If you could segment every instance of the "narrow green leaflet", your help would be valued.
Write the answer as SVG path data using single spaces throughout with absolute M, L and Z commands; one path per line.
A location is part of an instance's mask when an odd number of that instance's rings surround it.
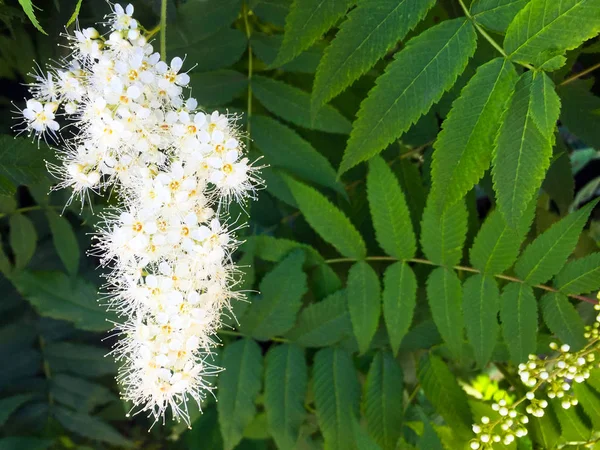
M 80 251 L 78 242 L 72 227 L 67 219 L 59 215 L 54 211 L 49 209 L 46 212 L 52 234 L 53 242 L 56 250 L 68 273 L 74 275 L 78 272 L 79 260 Z
M 183 54 L 185 54 L 188 61 L 193 61 L 192 72 L 199 72 L 212 71 L 229 67 L 239 60 L 248 47 L 248 43 L 246 35 L 240 30 L 228 28 L 224 28 L 215 34 L 188 47 L 179 48 L 173 49 L 169 48 L 168 55 L 172 57 Z
M 538 321 L 537 302 L 531 286 L 523 283 L 510 283 L 504 287 L 500 300 L 500 315 L 504 340 L 508 347 L 511 359 L 514 363 L 520 363 L 527 360 L 529 355 L 535 353 L 536 348 Z
M 430 195 L 423 216 L 421 228 L 421 246 L 426 257 L 436 264 L 450 267 L 458 264 L 462 256 L 467 229 L 467 211 L 464 202 L 456 205 L 442 212 Z
M 262 21 L 272 23 L 282 29 L 285 25 L 285 19 L 289 11 L 292 0 L 253 0 L 249 5 L 252 10 Z
M 72 411 L 64 407 L 54 405 L 52 409 L 52 414 L 66 429 L 84 437 L 90 439 L 108 443 L 114 445 L 128 448 L 133 447 L 133 443 L 125 438 L 115 429 L 112 426 L 96 417 L 84 413 Z
M 507 99 L 510 97 L 518 76 L 513 64 L 503 58 L 496 58 L 479 67 L 476 73 L 463 89 L 460 95 L 454 102 L 451 109 L 435 142 L 432 166 L 432 179 L 434 196 L 447 208 L 465 196 L 481 178 L 489 166 L 492 158 L 493 144 Z
M 340 19 L 355 0 L 294 0 L 285 21 L 285 32 L 282 45 L 279 50 L 276 60 L 272 63 L 271 67 L 277 67 L 291 60 L 297 56 L 304 50 L 308 48 L 327 31 Z
M 307 278 L 302 269 L 305 258 L 304 251 L 296 250 L 283 260 L 260 281 L 260 295 L 254 297 L 251 304 L 240 321 L 240 327 L 242 332 L 258 340 L 267 340 L 272 337 L 286 332 L 293 326 L 298 312 L 302 304 L 302 298 L 307 290 Z
M 380 351 L 374 357 L 367 376 L 365 387 L 364 410 L 369 433 L 384 450 L 395 450 L 397 442 L 402 432 L 403 408 L 403 373 L 398 363 L 390 352 Z
M 34 8 L 34 4 L 33 6 L 32 0 L 19 0 L 19 4 L 22 6 L 23 10 L 32 23 L 35 27 L 37 29 L 44 34 L 46 35 L 48 34 L 44 31 L 35 15 Z
M 582 383 L 574 383 L 573 388 L 575 396 L 583 408 L 587 415 L 591 420 L 594 430 L 600 429 L 600 394 L 593 389 L 587 382 Z
M 367 194 L 377 240 L 379 244 L 386 253 L 399 259 L 408 259 L 413 258 L 416 252 L 416 241 L 406 200 L 396 177 L 383 158 L 377 156 L 370 160 L 367 178 Z
M 448 425 L 452 427 L 459 436 L 463 436 L 470 438 L 472 434 L 471 427 L 473 422 L 466 395 L 457 382 L 456 377 L 448 368 L 442 359 L 429 353 L 425 353 L 421 359 L 417 375 L 426 397 L 436 409 L 436 410 L 444 419 Z
M 420 116 L 428 111 L 434 102 L 440 99 L 443 93 L 451 87 L 464 69 L 476 46 L 476 34 L 471 23 L 463 17 L 452 20 L 445 21 L 427 30 L 409 41 L 404 49 L 397 54 L 393 62 L 388 65 L 384 74 L 377 79 L 377 84 L 362 103 L 356 120 L 339 170 L 340 175 L 360 162 L 368 159 L 381 151 L 410 128 Z
M 10 437 L 0 438 L 0 448 L 7 450 L 45 450 L 54 444 L 54 439 L 45 439 L 33 437 L 25 436 L 12 436 Z
M 14 214 L 10 216 L 9 223 L 10 227 L 9 242 L 15 256 L 15 268 L 18 270 L 25 268 L 35 252 L 37 241 L 37 234 L 34 226 L 30 219 L 21 214 Z
M 426 193 L 418 166 L 412 162 L 409 158 L 403 158 L 394 164 L 393 168 L 402 189 L 406 196 L 406 200 L 410 211 L 410 215 L 414 230 L 417 235 L 420 233 L 420 222 L 426 202 Z
M 33 397 L 29 394 L 21 394 L 19 395 L 15 395 L 8 397 L 6 397 L 0 400 L 0 426 L 3 426 L 11 415 L 19 408 Z
M 548 407 L 542 417 L 536 417 L 530 422 L 529 429 L 533 443 L 536 444 L 532 448 L 549 449 L 555 449 L 560 437 L 560 425 L 552 407 Z
M 51 342 L 46 345 L 44 352 L 44 357 L 55 374 L 62 373 L 69 373 L 89 378 L 115 374 L 118 369 L 114 360 L 106 357 L 106 349 L 83 344 L 67 342 Z
M 573 442 L 587 442 L 589 439 L 592 432 L 582 421 L 578 413 L 576 408 L 563 409 L 560 400 L 555 399 L 550 401 L 552 408 L 555 413 L 560 424 L 561 434 L 561 438 Z
M 56 401 L 73 409 L 80 412 L 90 413 L 95 407 L 106 404 L 110 402 L 117 401 L 117 397 L 106 387 L 96 383 L 91 382 L 86 379 L 65 374 L 54 374 L 50 380 L 50 393 Z
M 500 305 L 500 296 L 497 284 L 494 278 L 488 275 L 477 274 L 467 279 L 463 286 L 463 303 L 464 319 L 469 343 L 473 349 L 475 358 L 480 368 L 484 368 L 491 357 L 497 341 L 499 327 L 497 317 Z
M 52 318 L 66 320 L 74 323 L 80 329 L 92 331 L 108 331 L 113 325 L 107 319 L 115 319 L 114 315 L 106 312 L 98 302 L 97 287 L 82 278 L 70 279 L 65 273 L 56 271 L 22 271 L 10 279 L 24 298 L 32 304 L 41 315 Z
M 346 193 L 340 182 L 336 180 L 336 173 L 330 162 L 307 141 L 298 135 L 295 131 L 278 121 L 266 116 L 256 115 L 251 118 L 252 132 L 252 139 L 254 143 L 265 155 L 265 163 L 275 167 L 283 168 L 303 179 L 331 188 L 342 194 Z M 285 143 L 286 151 L 282 151 L 281 144 Z
M 600 127 L 597 126 L 598 117 L 597 112 L 600 108 L 600 97 L 597 96 L 590 92 L 590 84 L 585 80 L 575 80 L 567 84 L 559 87 L 558 86 L 557 91 L 561 99 L 562 109 L 560 118 L 562 123 L 574 134 L 582 140 L 588 145 L 595 148 L 600 148 Z
M 433 319 L 438 329 L 440 334 L 448 346 L 454 357 L 458 359 L 462 356 L 464 325 L 462 307 L 462 290 L 460 281 L 453 270 L 442 267 L 438 267 L 431 272 L 427 280 L 427 297 L 431 310 Z
M 52 151 L 42 146 L 38 148 L 37 144 L 26 138 L 17 138 L 7 135 L 0 135 L 0 194 L 9 195 L 13 195 L 16 189 L 20 185 L 31 185 L 46 182 L 48 179 L 48 172 L 44 160 L 53 160 Z
M 326 241 L 333 245 L 343 256 L 352 258 L 363 259 L 366 255 L 366 247 L 363 239 L 354 226 L 342 212 L 320 193 L 311 187 L 290 178 L 286 176 L 286 181 L 300 209 L 309 225 Z
M 549 136 L 553 135 L 560 112 L 561 105 L 559 97 L 555 90 L 554 84 L 548 75 L 543 72 L 534 73 L 531 88 L 531 115 L 534 122 L 545 136 Z
M 347 288 L 346 292 L 348 301 L 348 307 L 353 330 L 359 346 L 360 353 L 365 353 L 368 349 L 371 341 L 377 329 L 381 310 L 381 302 L 379 278 L 371 266 L 367 262 L 361 261 L 354 264 L 350 269 L 348 275 Z
M 352 127 L 351 122 L 331 106 L 327 106 L 322 109 L 311 120 L 310 105 L 310 94 L 283 82 L 262 76 L 253 76 L 252 81 L 252 92 L 264 106 L 274 114 L 294 124 L 305 128 L 334 133 L 348 134 Z
M 395 355 L 398 351 L 402 340 L 408 331 L 411 325 L 416 304 L 417 284 L 416 276 L 411 268 L 407 263 L 402 262 L 398 262 L 389 266 L 385 272 L 383 282 L 383 314 L 392 350 Z
M 556 288 L 560 290 L 563 294 L 579 294 L 588 293 L 600 289 L 600 252 L 596 252 L 576 260 L 568 262 L 558 274 L 555 279 L 554 284 Z
M 496 141 L 492 172 L 498 207 L 502 212 L 509 226 L 516 227 L 527 206 L 540 187 L 551 159 L 554 136 L 553 131 L 541 130 L 538 124 L 548 124 L 558 121 L 557 99 L 555 91 L 548 92 L 544 103 L 533 105 L 534 101 L 540 101 L 539 95 L 534 93 L 537 78 L 545 76 L 543 73 L 535 76 L 533 71 L 527 71 L 519 79 L 507 110 L 502 120 Z
M 333 41 L 327 48 L 317 70 L 312 97 L 312 108 L 315 112 L 324 104 L 341 92 L 367 71 L 381 58 L 420 21 L 435 2 L 434 0 L 361 0 L 356 8 L 350 11 Z
M 320 302 L 311 304 L 300 313 L 296 326 L 287 333 L 286 337 L 299 345 L 307 347 L 324 347 L 332 345 L 340 341 L 344 338 L 352 334 L 352 328 L 347 305 L 346 292 L 342 290 L 332 294 Z
M 252 420 L 256 412 L 254 401 L 260 390 L 263 368 L 261 349 L 255 341 L 248 339 L 241 339 L 225 347 L 223 354 L 222 365 L 225 370 L 218 376 L 217 407 L 221 432 L 226 450 L 232 450 L 242 439 L 244 429 Z
M 285 344 L 270 349 L 266 356 L 265 383 L 265 406 L 268 422 L 269 430 L 279 448 L 290 449 L 294 448 L 298 439 L 301 426 L 307 414 L 303 405 L 308 383 L 306 362 L 302 350 L 294 345 Z
M 556 61 L 564 62 L 563 54 L 568 50 L 574 49 L 587 40 L 597 35 L 600 31 L 600 21 L 592 19 L 600 16 L 600 0 L 531 0 L 517 15 L 508 27 L 504 43 L 504 49 L 513 60 L 532 64 L 539 67 L 550 61 L 549 69 L 561 67 Z
M 541 306 L 544 320 L 550 330 L 563 342 L 570 345 L 574 351 L 580 350 L 588 342 L 584 335 L 584 324 L 576 309 L 565 295 L 560 293 L 549 292 L 541 298 Z
M 471 14 L 476 21 L 492 31 L 504 33 L 518 12 L 526 5 L 529 0 L 475 0 L 472 5 L 470 10 Z
M 562 219 L 536 238 L 524 251 L 519 258 L 515 266 L 515 272 L 518 277 L 531 284 L 544 283 L 561 269 L 578 242 L 579 236 L 588 219 L 589 214 L 598 202 L 596 199 L 577 211 L 568 215 Z
M 69 20 L 66 25 L 68 27 L 73 23 L 74 23 L 78 16 L 80 11 L 81 5 L 83 0 L 78 0 L 76 4 L 75 9 Z
M 354 450 L 356 446 L 352 431 L 352 420 L 359 417 L 360 385 L 356 376 L 356 371 L 350 355 L 346 351 L 336 347 L 322 349 L 315 355 L 313 370 L 313 386 L 317 416 L 320 427 L 325 440 L 325 449 L 332 450 Z

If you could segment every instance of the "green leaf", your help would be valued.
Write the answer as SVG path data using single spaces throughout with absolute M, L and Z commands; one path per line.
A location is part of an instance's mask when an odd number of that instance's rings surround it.
M 286 176 L 286 181 L 300 209 L 309 225 L 326 241 L 333 245 L 343 256 L 351 258 L 361 259 L 366 256 L 366 247 L 362 237 L 353 225 L 344 214 L 325 197 L 314 189 L 304 184 L 290 178 Z
M 34 254 L 36 249 L 37 239 L 37 234 L 34 226 L 30 219 L 21 214 L 14 214 L 10 216 L 9 222 L 10 228 L 9 242 L 15 256 L 15 268 L 18 270 L 24 269 L 27 265 Z
M 534 448 L 555 449 L 560 436 L 560 425 L 552 408 L 548 407 L 545 411 L 544 416 L 540 417 L 534 417 L 529 424 L 529 430 L 533 441 L 538 446 Z
M 475 0 L 472 5 L 470 10 L 471 14 L 476 21 L 489 29 L 500 33 L 504 33 L 518 12 L 526 5 L 529 0 Z
M 107 349 L 81 344 L 77 344 L 69 342 L 60 342 L 56 343 L 48 343 L 44 350 L 44 355 L 54 374 L 66 372 L 85 377 L 98 377 L 109 374 L 116 374 L 116 364 L 114 360 L 106 357 Z
M 5 277 L 9 277 L 11 272 L 12 272 L 12 267 L 11 263 L 6 254 L 2 245 L 0 243 L 0 271 Z
M 463 17 L 442 22 L 410 40 L 404 49 L 397 54 L 393 62 L 388 65 L 384 74 L 377 79 L 377 83 L 362 103 L 356 120 L 339 170 L 340 175 L 362 161 L 366 160 L 378 153 L 409 129 L 418 118 L 429 110 L 433 103 L 440 99 L 444 91 L 449 89 L 466 66 L 468 60 L 474 53 L 476 45 L 476 34 L 471 23 Z
M 107 320 L 115 316 L 104 311 L 97 301 L 98 297 L 96 287 L 82 278 L 70 279 L 65 273 L 54 271 L 24 271 L 15 275 L 11 280 L 21 295 L 35 307 L 39 314 L 48 317 L 65 320 L 72 322 L 80 329 L 92 331 L 105 331 L 110 329 L 113 325 Z
M 365 353 L 368 349 L 371 341 L 377 329 L 380 315 L 381 305 L 380 286 L 378 276 L 372 268 L 367 262 L 361 261 L 354 264 L 350 269 L 348 274 L 347 289 L 348 308 L 353 329 L 356 338 L 359 345 L 360 353 Z
M 470 260 L 472 265 L 480 271 L 490 274 L 499 274 L 511 267 L 516 260 L 519 254 L 521 245 L 531 225 L 535 209 L 535 202 L 532 201 L 526 212 L 521 218 L 517 231 L 507 225 L 502 214 L 497 209 L 491 212 L 480 229 L 474 241 L 474 243 L 470 251 Z
M 330 162 L 310 144 L 289 127 L 267 116 L 253 116 L 251 120 L 252 138 L 257 147 L 266 155 L 265 162 L 274 167 L 279 167 L 287 170 L 301 178 L 331 188 L 345 196 L 345 191 L 340 182 L 336 180 L 336 173 Z M 281 142 L 285 142 L 286 151 L 281 151 Z
M 435 2 L 434 0 L 362 0 L 347 16 L 333 40 L 326 50 L 317 70 L 313 90 L 311 106 L 314 111 L 341 92 L 367 71 L 380 59 L 420 21 Z
M 76 4 L 75 9 L 69 20 L 66 25 L 66 27 L 68 27 L 75 22 L 79 14 L 81 6 L 83 0 L 78 0 Z
M 508 27 L 504 43 L 504 48 L 512 60 L 532 64 L 539 67 L 556 57 L 561 57 L 566 51 L 577 47 L 600 32 L 600 21 L 591 19 L 600 15 L 600 0 L 565 0 L 558 2 L 551 0 L 531 0 L 517 15 Z
M 273 348 L 267 353 L 266 360 L 265 385 L 265 408 L 267 415 L 270 432 L 279 448 L 286 449 L 294 448 L 298 439 L 301 426 L 307 414 L 303 404 L 307 388 L 307 367 L 302 350 L 293 345 L 285 344 Z
M 463 286 L 463 302 L 464 318 L 468 339 L 479 367 L 484 368 L 490 359 L 497 341 L 499 327 L 497 318 L 499 310 L 500 296 L 496 281 L 490 275 L 477 274 L 467 279 Z
M 384 450 L 395 450 L 397 442 L 402 432 L 401 424 L 403 419 L 403 372 L 391 353 L 380 351 L 375 356 L 372 362 L 366 379 L 365 390 L 364 410 L 367 421 L 369 433 Z
M 133 443 L 125 438 L 116 430 L 113 427 L 97 418 L 80 412 L 75 412 L 61 406 L 54 406 L 52 409 L 53 414 L 58 421 L 68 430 L 89 439 L 108 443 L 117 446 L 128 447 L 132 447 Z
M 256 413 L 256 408 L 254 402 L 261 388 L 261 382 L 263 367 L 261 349 L 255 341 L 248 339 L 241 339 L 225 347 L 223 354 L 222 365 L 225 371 L 219 375 L 217 395 L 218 399 L 217 406 L 220 427 L 224 442 L 224 449 L 229 450 L 235 448 L 242 438 L 244 429 L 252 420 Z
M 583 408 L 583 409 L 591 421 L 594 430 L 600 429 L 600 395 L 585 382 L 583 383 L 573 383 L 573 388 L 575 396 Z
M 79 256 L 80 252 L 78 242 L 72 227 L 69 221 L 52 210 L 47 210 L 46 213 L 52 234 L 53 242 L 56 250 L 68 273 L 72 275 L 77 274 L 79 263 Z
M 547 230 L 536 238 L 524 251 L 517 261 L 514 269 L 517 276 L 530 284 L 544 283 L 559 271 L 564 265 L 567 259 L 576 246 L 581 232 L 587 221 L 591 211 L 599 201 L 596 199 L 577 211 L 568 215 L 554 224 Z
M 467 211 L 464 202 L 456 205 L 442 212 L 430 195 L 423 216 L 421 230 L 421 244 L 424 253 L 428 259 L 438 265 L 443 265 L 449 267 L 456 265 L 461 260 L 467 229 Z
M 323 46 L 318 43 L 312 47 L 301 53 L 295 58 L 277 68 L 284 71 L 313 74 L 316 72 L 319 62 L 323 54 Z M 254 33 L 251 38 L 252 49 L 260 59 L 271 67 L 283 42 L 283 35 L 267 35 L 259 33 Z
M 591 147 L 600 148 L 600 127 L 597 126 L 598 116 L 598 111 L 600 111 L 600 97 L 597 96 L 590 92 L 590 87 L 586 80 L 575 80 L 567 84 L 558 87 L 557 91 L 561 99 L 562 109 L 560 118 L 562 123 L 574 134 Z
M 554 139 L 553 127 L 549 133 L 547 129 L 540 129 L 538 125 L 555 123 L 558 119 L 557 98 L 556 93 L 544 91 L 544 97 L 540 93 L 540 77 L 546 77 L 544 73 L 538 74 L 528 70 L 519 78 L 515 91 L 503 118 L 495 144 L 495 148 L 492 172 L 498 207 L 502 212 L 509 226 L 516 227 L 527 206 L 540 187 L 551 158 Z M 540 104 L 533 104 L 541 100 Z
M 291 240 L 264 235 L 255 235 L 248 238 L 243 248 L 252 248 L 258 258 L 272 262 L 280 262 L 286 255 L 299 248 L 304 250 L 306 255 L 306 263 L 309 267 L 324 263 L 322 256 L 311 246 Z
M 442 267 L 438 267 L 431 272 L 427 280 L 427 297 L 431 310 L 433 319 L 438 329 L 440 334 L 448 346 L 453 355 L 458 359 L 462 356 L 464 325 L 462 307 L 462 291 L 460 281 L 454 271 Z
M 403 158 L 393 166 L 394 171 L 397 176 L 402 190 L 405 194 L 407 203 L 410 211 L 410 215 L 414 230 L 417 235 L 420 233 L 420 222 L 426 202 L 426 195 L 419 167 L 408 158 Z
M 339 348 L 326 348 L 321 350 L 314 356 L 313 381 L 316 411 L 318 420 L 325 442 L 325 450 L 351 450 L 357 448 L 351 430 L 353 419 L 359 416 L 360 385 L 356 377 L 356 372 L 350 355 L 345 351 Z
M 439 357 L 427 353 L 422 356 L 417 375 L 425 395 L 438 412 L 444 419 L 448 425 L 452 427 L 457 435 L 470 438 L 472 434 L 471 427 L 472 423 L 472 419 L 466 395 L 457 382 L 456 377 Z
M 555 413 L 560 424 L 561 434 L 561 438 L 567 441 L 574 441 L 587 442 L 591 435 L 591 430 L 583 423 L 578 414 L 576 408 L 563 409 L 560 400 L 550 400 L 552 408 Z
M 0 194 L 9 195 L 13 195 L 18 185 L 31 185 L 45 183 L 50 179 L 46 167 L 45 160 L 53 160 L 53 151 L 45 147 L 40 147 L 29 139 L 25 138 L 17 138 L 7 135 L 0 135 L 0 178 L 3 181 L 0 185 Z
M 260 281 L 260 295 L 254 297 L 251 304 L 240 321 L 240 325 L 242 332 L 258 340 L 265 340 L 288 331 L 294 324 L 298 312 L 302 304 L 302 298 L 307 291 L 307 276 L 301 269 L 305 259 L 304 253 L 300 250 L 296 250 L 283 260 Z
M 247 38 L 244 33 L 236 29 L 226 28 L 219 31 L 215 34 L 188 47 L 176 48 L 169 48 L 168 53 L 170 57 L 185 54 L 188 61 L 192 61 L 194 65 L 191 70 L 194 72 L 214 71 L 215 70 L 229 67 L 239 61 L 241 57 L 247 49 L 248 43 Z
M 285 24 L 285 19 L 289 11 L 292 0 L 257 0 L 250 3 L 250 6 L 257 17 L 259 17 L 262 21 L 273 24 L 279 27 L 283 28 Z M 251 4 L 255 2 L 255 6 Z
M 35 15 L 34 8 L 34 4 L 33 6 L 32 0 L 19 0 L 19 4 L 22 6 L 23 10 L 32 23 L 35 27 L 37 29 L 44 34 L 47 35 L 47 34 L 43 29 L 40 24 Z
M 247 87 L 248 81 L 246 76 L 236 71 L 227 69 L 210 72 L 194 73 L 190 74 L 190 86 L 194 96 L 198 101 L 201 106 L 225 105 L 236 97 Z
M 352 327 L 348 310 L 346 295 L 345 291 L 339 291 L 332 294 L 320 302 L 312 304 L 307 307 L 300 313 L 298 321 L 295 327 L 287 333 L 286 337 L 299 345 L 307 347 L 324 347 L 333 345 L 352 333 Z
M 476 73 L 462 90 L 461 94 L 453 103 L 452 108 L 443 124 L 443 128 L 434 144 L 432 171 L 433 192 L 445 208 L 450 206 L 465 196 L 481 178 L 489 166 L 492 158 L 493 141 L 497 133 L 499 123 L 507 101 L 516 83 L 517 73 L 512 63 L 501 57 L 492 60 L 478 68 Z
M 555 279 L 554 284 L 556 288 L 560 290 L 563 294 L 576 294 L 588 293 L 600 289 L 600 252 L 596 252 L 576 260 L 568 262 L 558 274 Z
M 252 78 L 252 92 L 264 106 L 272 113 L 294 124 L 305 128 L 334 133 L 348 134 L 352 127 L 351 122 L 331 106 L 327 106 L 319 111 L 312 120 L 310 113 L 310 95 L 302 90 L 280 81 L 257 75 Z
M 392 350 L 395 355 L 398 351 L 401 343 L 411 325 L 416 304 L 417 286 L 417 281 L 414 272 L 408 264 L 402 262 L 398 262 L 389 266 L 385 272 L 383 282 L 383 314 Z
M 538 320 L 537 303 L 531 286 L 523 283 L 510 283 L 504 287 L 500 300 L 500 315 L 504 340 L 508 347 L 511 359 L 514 363 L 519 363 L 527 360 L 529 355 L 535 353 L 537 338 Z
M 423 418 L 424 430 L 419 440 L 418 445 L 418 450 L 443 450 L 444 448 L 440 439 L 435 430 L 429 421 L 423 413 Z
M 50 393 L 56 401 L 77 411 L 82 412 L 89 413 L 96 407 L 117 400 L 117 397 L 107 388 L 101 385 L 90 382 L 84 379 L 64 374 L 55 374 L 50 381 Z
M 548 327 L 561 341 L 570 345 L 574 351 L 577 351 L 587 344 L 587 340 L 584 336 L 584 325 L 582 320 L 574 306 L 570 303 L 568 298 L 564 294 L 558 293 L 550 292 L 541 297 L 541 306 L 544 320 Z
M 542 188 L 556 204 L 561 215 L 566 215 L 574 201 L 574 184 L 573 169 L 568 151 L 561 138 L 556 143 L 553 153 L 552 161 L 542 185 Z
M 1 399 L 0 402 L 0 426 L 4 426 L 4 425 L 11 415 L 24 404 L 33 397 L 29 394 L 21 394 L 19 395 L 15 395 Z
M 285 32 L 283 42 L 279 50 L 276 60 L 272 63 L 271 67 L 277 67 L 291 60 L 308 48 L 327 31 L 333 26 L 340 17 L 342 17 L 354 0 L 294 0 L 285 21 Z
M 179 3 L 176 21 L 167 25 L 167 37 L 166 41 L 168 49 L 175 49 L 195 46 L 199 42 L 212 35 L 223 28 L 231 24 L 237 17 L 241 9 L 242 0 L 221 0 L 217 2 L 209 1 L 189 1 Z
M 554 84 L 547 74 L 542 72 L 534 74 L 531 86 L 531 115 L 534 122 L 545 136 L 549 136 L 553 135 L 560 112 L 561 104 L 560 99 L 555 91 Z
M 381 157 L 375 157 L 369 161 L 369 169 L 367 179 L 367 194 L 377 240 L 382 249 L 388 254 L 399 259 L 408 259 L 413 258 L 416 252 L 416 240 L 412 226 L 410 214 L 404 195 L 394 174 Z
M 0 447 L 4 450 L 45 450 L 54 444 L 52 439 L 44 439 L 32 437 L 22 437 L 12 436 L 10 437 L 0 438 Z

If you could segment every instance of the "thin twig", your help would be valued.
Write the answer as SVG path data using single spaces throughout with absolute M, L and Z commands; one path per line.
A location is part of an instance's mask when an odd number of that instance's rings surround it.
M 160 28 L 160 53 L 162 61 L 166 61 L 167 56 L 166 51 L 166 33 L 167 11 L 167 0 L 161 0 Z
M 600 68 L 600 63 L 598 63 L 594 65 L 580 72 L 579 72 L 564 80 L 559 84 L 559 86 L 563 86 L 570 83 L 575 80 L 587 74 L 588 74 L 597 69 Z
M 251 84 L 253 72 L 253 59 L 251 43 L 251 36 L 252 32 L 248 18 L 249 8 L 247 2 L 244 0 L 243 7 L 243 16 L 247 40 L 248 56 L 248 72 L 247 76 L 248 80 L 247 107 L 247 129 L 247 144 L 249 147 L 251 136 L 251 127 L 252 105 L 252 88 Z

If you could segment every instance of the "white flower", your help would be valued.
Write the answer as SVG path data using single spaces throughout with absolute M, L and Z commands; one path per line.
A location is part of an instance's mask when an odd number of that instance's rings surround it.
M 59 130 L 59 124 L 55 120 L 55 112 L 58 105 L 52 102 L 44 104 L 36 100 L 31 99 L 27 101 L 27 106 L 22 112 L 25 119 L 30 127 L 37 132 L 42 133 L 48 130 L 55 131 Z

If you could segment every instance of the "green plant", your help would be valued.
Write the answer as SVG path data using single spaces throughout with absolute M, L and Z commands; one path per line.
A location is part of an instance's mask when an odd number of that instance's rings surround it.
M 236 256 L 249 302 L 234 302 L 235 317 L 225 316 L 215 363 L 226 369 L 218 377 L 215 401 L 209 396 L 201 412 L 192 410 L 192 430 L 177 422 L 154 426 L 142 416 L 124 417 L 129 407 L 118 399 L 112 360 L 103 357 L 113 340 L 103 341 L 112 320 L 97 303 L 100 282 L 94 256 L 83 257 L 97 213 L 115 202 L 110 195 L 92 200 L 93 212 L 76 201 L 64 208 L 68 192 L 45 193 L 54 181 L 43 164 L 54 156 L 45 146 L 9 136 L 11 99 L 20 107 L 20 95 L 11 94 L 27 76 L 35 56 L 40 62 L 63 55 L 62 49 L 48 44 L 74 13 L 82 25 L 97 22 L 109 8 L 100 1 L 49 2 L 12 1 L 0 2 L 0 76 L 3 83 L 0 148 L 0 266 L 5 293 L 0 322 L 0 352 L 9 367 L 0 376 L 0 443 L 8 448 L 265 448 L 331 449 L 594 448 L 600 440 L 600 379 L 596 292 L 600 287 L 597 212 L 598 85 L 593 73 L 599 66 L 600 1 L 596 0 L 357 0 L 238 0 L 134 1 L 140 21 L 168 58 L 186 53 L 193 94 L 204 108 L 241 113 L 251 155 L 263 158 L 266 189 L 239 214 L 248 216 L 249 226 L 241 231 L 245 242 Z M 26 19 L 52 37 L 41 36 Z

